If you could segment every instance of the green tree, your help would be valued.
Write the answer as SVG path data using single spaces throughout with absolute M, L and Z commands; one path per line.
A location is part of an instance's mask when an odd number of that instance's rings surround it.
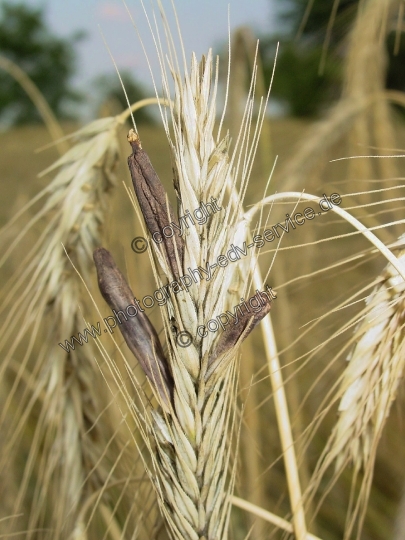
M 359 0 L 325 0 L 315 0 L 312 2 L 309 0 L 278 0 L 280 18 L 284 23 L 287 35 L 293 38 L 297 37 L 298 32 L 305 40 L 311 41 L 315 45 L 321 46 L 324 44 L 329 22 L 331 22 L 330 33 L 330 44 L 332 48 L 336 47 L 341 41 L 357 13 L 357 9 Z
M 276 41 L 280 41 L 280 50 L 273 88 L 273 95 L 286 105 L 293 116 L 308 117 L 317 115 L 332 101 L 338 97 L 340 92 L 340 69 L 342 57 L 342 41 L 352 22 L 357 11 L 358 0 L 340 0 L 337 5 L 335 0 L 316 0 L 311 3 L 307 0 L 278 0 L 279 19 L 282 30 L 278 35 L 264 40 L 261 48 L 266 78 L 269 82 L 274 57 Z M 328 30 L 329 21 L 333 23 Z
M 290 115 L 300 117 L 309 117 L 317 115 L 339 92 L 339 66 L 335 59 L 328 58 L 321 74 L 319 70 L 322 53 L 322 48 L 318 46 L 299 46 L 291 41 L 281 41 L 275 77 L 272 88 L 272 97 L 278 98 L 282 104 L 288 107 Z M 269 40 L 262 46 L 263 62 L 266 83 L 269 84 L 272 71 L 275 51 L 275 44 L 273 40 Z
M 288 105 L 291 113 L 296 116 L 314 116 L 339 96 L 341 75 L 340 68 L 345 52 L 345 38 L 353 23 L 358 12 L 359 0 L 306 0 L 278 0 L 277 4 L 281 31 L 278 36 L 264 39 L 261 48 L 267 81 L 269 82 L 273 63 L 276 41 L 280 41 L 280 51 L 272 95 Z M 405 42 L 404 38 L 398 44 L 394 29 L 387 37 L 387 51 L 388 63 L 386 88 L 405 91 L 405 73 L 402 67 L 405 61 Z
M 70 87 L 70 81 L 75 69 L 75 55 L 72 43 L 85 36 L 81 31 L 67 39 L 60 38 L 52 34 L 46 24 L 43 8 L 36 9 L 22 4 L 13 4 L 6 1 L 1 3 L 0 10 L 0 53 L 18 65 L 33 81 L 41 91 L 54 113 L 60 117 L 67 117 L 68 105 L 80 100 L 80 95 Z M 11 123 L 27 123 L 39 121 L 40 117 L 33 104 L 19 85 L 8 73 L 0 72 L 0 120 L 6 119 Z

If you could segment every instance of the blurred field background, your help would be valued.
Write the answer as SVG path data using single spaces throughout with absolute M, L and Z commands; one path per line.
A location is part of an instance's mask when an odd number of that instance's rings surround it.
M 277 38 L 282 37 L 275 86 L 274 115 L 267 117 L 245 200 L 245 208 L 263 198 L 266 182 L 276 155 L 278 159 L 269 192 L 304 191 L 317 195 L 339 193 L 344 203 L 366 225 L 372 227 L 403 219 L 403 159 L 365 159 L 329 162 L 343 156 L 405 153 L 405 122 L 400 103 L 404 85 L 405 40 L 403 36 L 403 1 L 296 1 L 288 4 L 293 14 L 279 19 L 284 35 L 263 36 L 261 52 L 263 67 L 258 80 L 257 96 L 266 91 Z M 85 533 L 70 525 L 55 536 L 51 529 L 58 499 L 50 480 L 42 492 L 38 486 L 45 464 L 40 462 L 43 442 L 35 440 L 39 453 L 27 479 L 24 472 L 41 418 L 41 400 L 32 387 L 37 377 L 35 357 L 41 356 L 52 312 L 38 326 L 35 343 L 26 359 L 31 335 L 23 336 L 16 350 L 8 357 L 14 334 L 2 341 L 2 353 L 7 359 L 0 384 L 0 401 L 4 415 L 1 440 L 0 499 L 0 538 L 68 538 L 164 538 L 154 500 L 144 476 L 143 466 L 96 364 L 88 390 L 97 396 L 100 410 L 91 409 L 97 400 L 83 401 L 80 406 L 84 420 L 79 430 L 83 446 L 90 432 L 93 446 L 91 457 L 80 457 L 84 478 L 77 512 L 89 527 Z M 348 350 L 340 354 L 354 328 L 339 335 L 339 328 L 363 309 L 364 292 L 354 301 L 348 299 L 374 280 L 387 265 L 381 255 L 373 254 L 360 234 L 323 242 L 328 237 L 351 233 L 353 229 L 330 213 L 285 236 L 276 260 L 267 244 L 262 250 L 261 265 L 264 276 L 272 264 L 267 282 L 279 293 L 271 314 L 280 351 L 303 488 L 307 486 L 338 413 L 335 403 L 308 443 L 308 429 L 331 399 L 329 392 L 345 368 Z M 289 520 L 290 508 L 276 420 L 260 332 L 257 328 L 242 346 L 240 369 L 240 403 L 244 405 L 235 494 Z M 10 109 L 4 97 L 0 102 L 0 116 L 6 110 L 5 126 L 0 135 L 0 226 L 4 225 L 50 181 L 52 175 L 37 176 L 60 156 L 54 146 L 37 152 L 52 139 L 35 111 L 25 115 Z M 360 538 L 364 540 L 403 540 L 405 536 L 405 495 L 404 392 L 401 387 L 393 405 L 378 450 L 368 508 Z M 139 299 L 156 289 L 147 255 L 133 253 L 130 240 L 143 232 L 122 183 L 131 188 L 126 162 L 129 149 L 126 140 L 129 123 L 120 132 L 120 157 L 115 188 L 108 193 L 108 205 L 102 230 L 103 245 L 112 251 Z M 315 502 L 307 507 L 309 530 L 323 540 L 343 539 L 353 471 L 349 465 L 316 512 L 316 503 L 328 489 L 328 478 L 323 480 Z M 246 26 L 233 32 L 230 94 L 226 124 L 234 141 L 241 118 L 257 36 Z M 142 144 L 174 202 L 170 152 L 159 118 L 143 115 L 138 124 Z M 235 507 L 232 513 L 231 538 L 259 540 L 289 536 L 267 522 Z M 10 294 L 9 281 L 20 270 L 23 258 L 45 228 L 46 220 L 38 221 L 2 264 L 2 299 Z M 98 83 L 108 91 L 99 102 L 93 118 L 118 114 L 125 105 L 112 77 Z M 40 201 L 1 234 L 2 254 L 41 207 Z M 136 83 L 136 70 L 126 78 L 131 102 L 154 94 Z M 402 223 L 377 229 L 376 234 L 388 245 L 405 232 Z M 294 203 L 274 205 L 267 221 L 271 226 L 294 212 Z M 68 135 L 84 123 L 66 112 L 58 114 L 63 132 Z M 92 325 L 100 319 L 83 290 L 81 309 Z M 104 315 L 109 312 L 98 293 L 94 275 L 88 285 Z M 225 83 L 226 44 L 221 53 L 221 83 Z M 323 269 L 364 252 L 364 257 L 328 270 Z M 64 374 L 68 386 L 78 366 L 74 361 Z M 3 19 L 0 25 L 0 54 L 17 62 L 2 46 Z M 150 316 L 158 329 L 163 326 L 156 308 Z M 0 73 L 0 85 L 11 85 L 10 73 Z M 101 490 L 110 473 L 115 483 L 112 489 Z M 107 336 L 99 339 L 112 350 Z M 13 432 L 17 433 L 11 447 L 8 443 Z M 314 327 L 303 325 L 320 318 Z M 300 203 L 298 210 L 315 204 Z M 341 303 L 346 307 L 332 312 Z M 2 312 L 4 322 L 10 313 Z

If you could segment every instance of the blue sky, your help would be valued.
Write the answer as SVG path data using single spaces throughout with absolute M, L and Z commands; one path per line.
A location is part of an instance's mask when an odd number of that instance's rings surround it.
M 56 34 L 67 36 L 80 29 L 85 30 L 88 35 L 87 39 L 78 45 L 79 59 L 79 71 L 75 81 L 81 87 L 99 74 L 111 72 L 113 68 L 111 60 L 102 39 L 100 27 L 119 67 L 131 70 L 135 76 L 146 84 L 150 84 L 150 74 L 138 39 L 122 0 L 24 0 L 24 4 L 45 7 L 47 20 Z M 267 33 L 275 29 L 274 0 L 175 0 L 187 53 L 195 51 L 198 56 L 207 51 L 210 46 L 215 47 L 227 38 L 228 16 L 228 4 L 230 8 L 231 29 L 241 25 L 249 25 L 257 32 Z M 144 39 L 148 51 L 153 51 L 153 46 L 142 10 L 140 0 L 127 0 L 127 4 Z M 168 13 L 172 12 L 169 0 L 163 0 L 163 4 Z M 158 66 L 152 55 L 154 73 L 158 73 Z M 146 1 L 149 11 L 150 2 Z

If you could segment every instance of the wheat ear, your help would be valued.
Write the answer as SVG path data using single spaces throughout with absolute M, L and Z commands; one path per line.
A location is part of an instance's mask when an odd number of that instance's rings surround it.
M 25 335 L 31 336 L 21 367 L 28 366 L 37 386 L 32 396 L 26 391 L 21 394 L 19 407 L 25 409 L 23 418 L 27 418 L 37 400 L 40 406 L 35 433 L 15 506 L 20 505 L 26 496 L 29 483 L 36 479 L 28 525 L 32 529 L 46 525 L 52 529 L 56 538 L 68 538 L 75 525 L 75 520 L 84 492 L 82 488 L 86 473 L 83 464 L 92 462 L 97 453 L 91 438 L 84 432 L 87 419 L 93 422 L 101 405 L 99 398 L 92 390 L 92 381 L 99 372 L 92 361 L 92 346 L 68 353 L 57 345 L 83 328 L 83 319 L 78 309 L 81 295 L 76 276 L 64 248 L 83 274 L 88 277 L 92 268 L 92 251 L 100 242 L 100 234 L 106 208 L 106 197 L 114 182 L 113 174 L 118 155 L 116 132 L 118 125 L 116 119 L 103 119 L 90 124 L 72 136 L 75 145 L 42 174 L 59 171 L 41 195 L 46 197 L 44 205 L 23 233 L 42 218 L 49 219 L 45 230 L 29 252 L 23 265 L 13 282 L 6 303 L 8 310 L 5 340 L 19 327 L 16 337 L 6 356 L 5 367 L 12 357 L 15 348 Z M 33 358 L 32 342 L 36 337 L 40 323 L 46 327 L 47 341 L 37 358 Z M 13 446 L 21 435 L 21 425 L 17 425 L 6 446 L 6 455 L 10 456 Z M 22 383 L 20 369 L 5 405 L 10 405 Z M 58 498 L 49 510 L 43 501 L 53 501 L 52 492 L 58 493 Z M 9 306 L 11 299 L 18 291 L 20 300 Z
M 339 475 L 347 464 L 353 464 L 355 477 L 364 469 L 360 493 L 353 509 L 344 537 L 349 539 L 356 517 L 360 514 L 358 529 L 360 533 L 369 495 L 377 449 L 391 406 L 397 395 L 399 384 L 403 376 L 405 364 L 405 281 L 390 263 L 379 277 L 379 283 L 369 296 L 354 335 L 355 344 L 348 358 L 348 364 L 338 391 L 339 405 L 339 418 L 330 435 L 314 472 L 314 478 L 320 479 L 328 468 L 335 462 L 335 476 Z M 405 269 L 405 234 L 398 240 L 398 261 Z
M 229 496 L 233 489 L 234 473 L 228 474 L 231 458 L 231 446 L 236 401 L 235 390 L 238 346 L 254 327 L 269 311 L 272 302 L 269 297 L 260 313 L 243 313 L 238 324 L 218 335 L 208 333 L 203 338 L 197 331 L 198 327 L 238 303 L 250 286 L 246 279 L 252 264 L 251 257 L 213 273 L 210 279 L 177 294 L 171 294 L 162 312 L 168 351 L 163 355 L 157 336 L 143 316 L 121 333 L 138 358 L 142 350 L 130 344 L 150 342 L 143 346 L 143 357 L 139 360 L 152 386 L 158 403 L 146 418 L 154 445 L 153 466 L 158 500 L 170 534 L 175 539 L 223 539 L 227 537 L 230 506 Z M 229 137 L 215 141 L 214 133 L 216 105 L 217 69 L 210 50 L 200 63 L 192 56 L 190 72 L 184 66 L 184 78 L 177 70 L 175 61 L 169 66 L 175 82 L 175 96 L 170 102 L 172 129 L 168 127 L 167 118 L 163 117 L 173 156 L 175 183 L 179 217 L 214 198 L 223 211 L 212 214 L 204 226 L 188 227 L 182 235 L 164 239 L 158 246 L 151 237 L 177 218 L 136 131 L 131 131 L 128 137 L 132 150 L 128 161 L 134 188 L 150 239 L 154 271 L 159 287 L 176 281 L 191 268 L 205 267 L 233 243 L 242 245 L 248 236 L 240 199 L 231 193 L 237 204 L 226 205 L 226 189 L 235 184 L 238 173 L 244 190 L 254 152 L 249 152 L 249 132 L 253 108 L 250 96 L 234 153 L 229 155 Z M 132 294 L 125 284 L 114 297 L 106 293 L 107 278 L 99 287 L 112 307 L 120 302 L 122 290 L 130 299 Z M 189 347 L 182 347 L 178 337 L 185 330 L 193 337 Z M 99 276 L 105 274 L 105 263 L 96 251 L 95 260 Z M 242 167 L 240 163 L 243 155 L 247 156 Z

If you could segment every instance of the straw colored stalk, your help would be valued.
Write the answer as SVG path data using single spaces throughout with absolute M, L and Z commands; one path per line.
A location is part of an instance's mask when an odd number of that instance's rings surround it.
M 17 412 L 7 437 L 1 467 L 5 467 L 13 455 L 13 449 L 22 436 L 25 422 L 29 419 L 35 404 L 39 405 L 36 427 L 17 498 L 15 511 L 19 512 L 26 496 L 32 496 L 31 511 L 28 522 L 28 529 L 52 527 L 54 538 L 68 538 L 73 529 L 77 513 L 84 495 L 83 482 L 86 476 L 86 466 L 93 467 L 101 448 L 93 443 L 104 440 L 96 425 L 90 435 L 87 430 L 95 421 L 101 409 L 100 394 L 94 393 L 94 379 L 98 372 L 93 363 L 93 349 L 91 343 L 68 354 L 58 344 L 81 330 L 84 326 L 83 319 L 78 310 L 82 294 L 71 261 L 87 278 L 92 268 L 92 252 L 100 242 L 100 235 L 105 213 L 108 193 L 114 183 L 113 173 L 118 156 L 116 131 L 120 123 L 114 117 L 95 121 L 71 136 L 75 145 L 43 174 L 58 172 L 53 180 L 35 199 L 46 197 L 44 205 L 16 239 L 7 252 L 6 257 L 41 218 L 47 219 L 47 224 L 42 234 L 29 251 L 9 286 L 9 292 L 2 307 L 6 321 L 1 347 L 12 338 L 2 369 L 8 368 L 18 345 L 28 343 L 24 355 L 2 412 L 2 423 L 15 399 Z M 92 479 L 93 486 L 102 485 L 108 472 L 99 467 Z M 44 328 L 46 338 L 36 358 L 33 344 Z M 27 374 L 28 367 L 32 389 L 24 383 L 23 374 Z M 64 246 L 71 260 L 66 257 Z
M 62 129 L 58 121 L 43 95 L 35 84 L 25 72 L 16 64 L 9 59 L 1 55 L 0 56 L 0 68 L 4 70 L 18 82 L 36 107 L 42 118 L 54 142 L 56 147 L 61 155 L 68 150 L 69 146 L 65 140 L 63 140 L 64 134 Z
M 359 101 L 366 101 L 368 97 L 383 92 L 385 88 L 388 60 L 386 46 L 386 36 L 392 27 L 389 21 L 394 21 L 398 13 L 399 0 L 367 0 L 362 6 L 349 35 L 345 60 L 343 98 Z M 358 115 L 355 119 L 349 142 L 355 147 L 360 145 L 367 150 L 372 144 L 382 149 L 387 148 L 395 148 L 395 133 L 392 123 L 388 99 L 374 101 L 369 109 Z M 381 178 L 391 178 L 397 176 L 398 172 L 394 160 L 379 160 L 375 163 L 364 159 L 350 162 L 354 178 L 371 178 L 373 173 L 373 164 L 379 167 Z
M 238 346 L 254 327 L 269 312 L 271 301 L 269 297 L 259 313 L 243 311 L 238 324 L 231 324 L 226 331 L 199 336 L 197 328 L 240 303 L 248 291 L 249 283 L 247 279 L 255 262 L 249 256 L 224 268 L 213 269 L 211 277 L 171 295 L 162 309 L 167 351 L 164 355 L 157 333 L 143 315 L 121 330 L 123 336 L 145 371 L 158 402 L 145 418 L 153 441 L 152 452 L 155 485 L 161 510 L 165 518 L 169 534 L 175 539 L 226 539 L 230 507 L 229 495 L 233 490 L 234 472 L 229 475 L 236 400 L 235 390 Z M 184 77 L 180 73 L 171 35 L 163 14 L 168 41 L 171 73 L 174 79 L 174 98 L 170 101 L 171 129 L 166 115 L 162 115 L 174 161 L 174 179 L 179 217 L 215 200 L 221 209 L 209 216 L 207 223 L 186 226 L 182 232 L 164 240 L 158 245 L 151 239 L 152 263 L 159 288 L 194 269 L 213 263 L 219 254 L 226 252 L 231 244 L 240 245 L 248 238 L 248 231 L 242 217 L 241 197 L 231 193 L 232 204 L 227 204 L 225 190 L 239 181 L 244 194 L 260 129 L 250 134 L 250 127 L 253 113 L 252 86 L 239 135 L 233 154 L 229 155 L 229 137 L 214 137 L 218 67 L 214 65 L 211 51 L 198 63 L 193 53 L 190 71 L 184 64 Z M 176 219 L 165 192 L 142 145 L 138 134 L 133 129 L 127 137 L 133 150 L 128 162 L 138 202 L 148 232 L 151 236 Z M 112 286 L 117 277 L 122 284 L 123 277 L 115 266 L 110 279 L 105 261 L 113 268 L 112 256 L 98 249 L 94 255 L 99 277 L 100 290 L 112 308 L 122 305 L 127 295 L 132 294 L 127 285 Z M 193 339 L 189 347 L 180 347 L 178 337 L 181 331 L 188 331 Z M 164 88 L 169 91 L 168 76 L 162 60 Z
M 364 502 L 363 511 L 370 487 L 372 463 L 374 459 L 376 448 L 391 401 L 395 396 L 398 383 L 402 373 L 405 355 L 404 344 L 404 307 L 403 295 L 405 288 L 405 277 L 404 250 L 397 257 L 366 227 L 342 208 L 334 207 L 333 211 L 352 225 L 372 243 L 390 263 L 382 279 L 383 287 L 381 297 L 377 296 L 367 309 L 366 314 L 371 313 L 365 324 L 358 331 L 365 333 L 374 323 L 377 315 L 382 316 L 382 310 L 387 320 L 382 330 L 391 332 L 382 338 L 382 333 L 374 340 L 373 345 L 381 345 L 383 351 L 391 353 L 390 369 L 386 378 L 383 366 L 378 375 L 374 378 L 375 363 L 368 358 L 362 363 L 362 368 L 366 370 L 370 377 L 375 383 L 374 388 L 370 388 L 370 400 L 368 404 L 368 413 L 371 409 L 376 417 L 365 414 L 363 410 L 350 411 L 350 419 L 356 419 L 357 425 L 362 421 L 370 422 L 367 429 L 372 428 L 372 437 L 368 439 L 366 449 L 367 461 L 357 460 L 357 466 L 366 465 L 368 474 L 362 486 L 360 502 Z M 338 456 L 340 452 L 348 452 L 339 460 L 339 466 L 353 458 L 350 448 L 358 450 L 362 442 L 355 438 L 359 434 L 352 430 L 337 442 L 336 435 L 339 428 L 338 424 L 322 456 L 314 473 L 308 490 L 312 495 L 319 485 L 322 476 L 328 467 Z M 244 218 L 250 223 L 257 212 L 264 206 L 278 201 L 292 199 L 318 202 L 320 198 L 311 194 L 286 192 L 269 196 L 246 212 Z M 365 398 L 365 388 L 357 386 L 358 381 L 353 381 L 353 374 L 360 375 L 359 370 L 354 366 L 341 394 L 347 389 L 346 404 L 358 389 L 357 399 Z M 350 535 L 352 523 L 348 525 L 345 538 Z M 269 327 L 269 322 L 266 318 L 263 322 L 263 328 Z M 368 333 L 361 344 L 367 345 Z M 348 389 L 348 381 L 354 386 Z M 377 319 L 376 328 L 381 328 Z M 382 307 L 378 304 L 386 299 Z M 332 448 L 336 441 L 336 450 Z M 403 245 L 404 237 L 399 243 Z M 274 351 L 272 356 L 277 357 Z
M 230 134 L 233 139 L 237 138 L 244 111 L 244 104 L 248 90 L 250 73 L 257 69 L 256 95 L 260 96 L 266 93 L 262 61 L 259 54 L 256 66 L 255 50 L 258 44 L 250 27 L 240 27 L 233 32 L 231 43 L 231 54 L 232 66 L 231 83 L 229 91 L 229 120 Z M 263 178 L 267 176 L 273 165 L 270 120 L 267 116 L 263 122 L 258 148 L 258 158 L 260 162 Z M 246 448 L 241 449 L 246 456 L 246 480 L 245 485 L 255 486 L 256 499 L 263 504 L 265 498 L 262 492 L 263 487 L 252 472 L 255 468 L 258 470 L 258 452 L 252 452 L 252 446 L 251 437 L 244 437 L 241 442 L 246 441 Z M 295 441 L 300 439 L 302 422 L 299 401 L 300 390 L 295 378 L 290 378 L 286 391 L 288 392 L 287 399 L 291 410 L 297 411 L 295 423 L 292 427 Z M 277 318 L 285 328 L 292 323 L 290 306 L 288 301 L 283 301 L 277 307 Z M 253 404 L 255 397 L 255 392 L 250 392 L 248 401 L 245 406 L 247 424 L 252 418 L 252 429 L 255 425 L 254 418 L 257 413 Z M 283 259 L 279 259 L 272 272 L 274 282 L 281 283 L 285 275 L 285 271 Z M 300 478 L 304 488 L 309 482 L 309 473 L 305 454 L 300 459 Z M 245 383 L 241 381 L 243 386 L 248 386 L 249 368 L 253 362 L 253 356 L 248 353 L 241 376 L 245 378 Z M 256 520 L 255 526 L 251 533 L 252 540 L 263 537 L 263 522 Z M 284 355 L 285 371 L 294 369 L 288 365 L 294 360 L 288 350 Z M 289 343 L 288 338 L 283 342 L 279 336 L 277 344 L 280 349 L 286 349 Z M 286 432 L 285 424 L 281 422 L 282 428 Z M 310 509 L 306 508 L 306 514 L 311 514 Z M 291 450 L 284 452 L 285 458 Z M 285 179 L 283 177 L 283 189 Z M 292 496 L 292 501 L 296 498 Z
M 353 511 L 353 515 L 345 536 L 349 537 L 355 516 L 360 512 L 360 525 L 363 519 L 371 483 L 378 444 L 392 404 L 397 395 L 399 384 L 402 380 L 405 364 L 405 281 L 392 266 L 388 265 L 380 277 L 380 282 L 368 298 L 361 316 L 361 321 L 355 332 L 355 344 L 348 358 L 348 364 L 344 373 L 338 396 L 340 395 L 339 416 L 317 465 L 314 476 L 320 478 L 331 464 L 335 461 L 335 475 L 339 475 L 347 464 L 353 464 L 355 477 L 363 469 L 365 474 L 360 495 Z M 399 262 L 405 270 L 405 234 L 398 240 L 402 247 L 398 255 Z
M 274 395 L 279 430 L 282 435 L 283 454 L 286 467 L 288 471 L 287 478 L 291 505 L 293 509 L 294 532 L 298 538 L 306 538 L 305 514 L 302 507 L 300 482 L 292 437 L 291 427 L 294 429 L 294 439 L 299 440 L 300 430 L 296 425 L 301 422 L 295 422 L 295 426 L 289 426 L 289 416 L 285 399 L 281 373 L 279 369 L 275 342 L 271 343 L 273 334 L 269 327 L 270 323 L 267 319 L 262 326 L 262 332 L 265 343 L 269 343 L 270 347 L 266 349 L 270 370 L 270 377 Z M 255 51 L 257 43 L 251 30 L 246 27 L 240 27 L 233 32 L 230 51 L 232 63 L 231 83 L 229 90 L 229 106 L 228 113 L 230 134 L 233 139 L 237 138 L 244 111 L 244 102 L 248 89 L 248 82 L 249 73 L 257 72 L 255 93 L 259 96 L 265 94 L 265 87 L 262 62 L 259 56 L 255 58 Z M 271 149 L 270 120 L 266 116 L 261 127 L 260 139 L 258 143 L 258 152 L 263 175 L 267 176 L 272 169 Z M 257 453 L 252 453 L 252 446 L 250 438 L 246 437 L 241 440 L 246 442 L 246 450 L 242 447 L 242 451 L 246 456 L 246 486 L 255 484 L 256 497 L 263 502 L 265 498 L 259 494 L 259 483 L 256 476 L 251 472 L 257 465 Z M 293 378 L 288 385 L 288 400 L 292 409 L 300 409 L 296 406 L 299 390 Z M 277 308 L 277 317 L 287 325 L 291 323 L 288 302 L 283 301 Z M 246 422 L 255 417 L 254 406 L 250 405 L 250 401 L 255 401 L 255 392 L 249 394 L 249 402 L 245 403 Z M 284 274 L 283 267 L 283 261 L 279 261 L 272 271 L 273 279 L 277 283 L 282 282 Z M 305 457 L 301 461 L 299 475 L 306 485 L 309 480 Z M 251 533 L 252 538 L 259 538 L 264 534 L 261 530 L 263 523 L 257 521 Z M 245 361 L 241 376 L 245 378 L 249 376 L 249 356 Z M 255 281 L 260 285 L 263 280 L 256 266 L 255 273 Z M 288 347 L 286 342 L 281 348 Z M 246 383 L 242 385 L 247 387 L 247 378 Z M 271 348 L 272 354 L 268 355 Z M 253 409 L 250 414 L 249 408 Z

